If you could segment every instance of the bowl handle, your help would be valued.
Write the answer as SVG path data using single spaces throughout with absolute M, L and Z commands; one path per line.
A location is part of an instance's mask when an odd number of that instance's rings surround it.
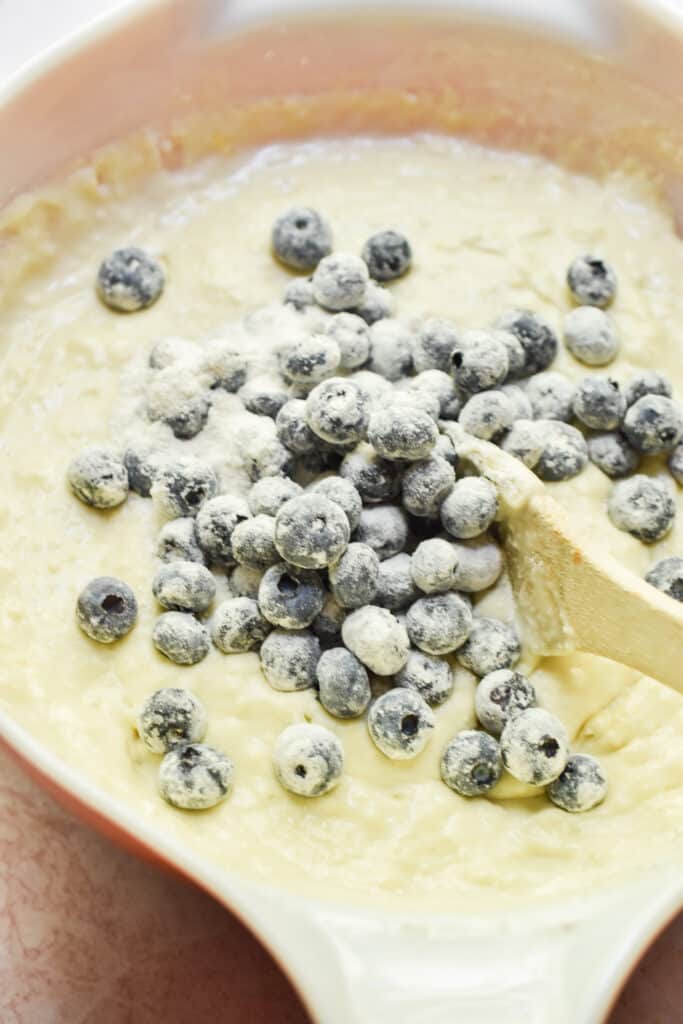
M 239 886 L 225 902 L 237 908 L 291 978 L 316 1024 L 548 1024 L 600 1024 L 634 963 L 657 932 L 681 906 L 683 884 L 679 878 L 664 879 L 660 873 L 609 894 L 550 908 L 471 915 L 451 914 L 409 915 L 355 909 L 312 902 L 280 891 Z

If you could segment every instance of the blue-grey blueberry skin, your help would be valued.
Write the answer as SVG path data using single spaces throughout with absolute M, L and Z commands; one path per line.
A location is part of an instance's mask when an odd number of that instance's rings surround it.
M 195 516 L 206 502 L 217 494 L 219 480 L 211 466 L 195 461 L 190 460 L 164 464 L 159 470 L 151 490 L 152 497 L 158 504 L 164 514 L 170 518 Z
M 312 277 L 296 277 L 288 283 L 283 294 L 283 304 L 291 307 L 300 313 L 315 305 L 315 299 L 313 294 Z
M 570 813 L 581 813 L 592 809 L 601 803 L 607 795 L 608 785 L 606 776 L 599 761 L 591 756 L 582 754 L 571 754 L 561 775 L 549 785 L 547 792 L 550 799 L 556 806 Z
M 420 517 L 434 518 L 438 516 L 440 507 L 452 489 L 455 482 L 455 472 L 452 466 L 442 457 L 433 454 L 427 459 L 412 463 L 405 471 L 402 481 L 402 502 L 405 509 L 412 515 Z
M 164 564 L 156 574 L 152 586 L 153 593 L 160 605 L 166 610 L 202 613 L 208 609 L 214 599 L 216 591 L 216 582 L 212 574 L 205 566 L 192 561 L 178 561 Z
M 371 706 L 368 716 L 368 728 L 370 736 L 376 747 L 386 756 L 395 760 L 405 760 L 416 756 L 425 748 L 435 724 L 434 713 L 424 699 L 416 691 L 403 687 L 397 687 L 380 696 Z
M 109 644 L 121 638 L 131 631 L 136 622 L 138 608 L 135 596 L 128 584 L 116 578 L 104 576 L 92 579 L 81 591 L 77 600 L 76 613 L 78 625 L 90 638 L 100 643 Z
M 509 360 L 506 347 L 495 331 L 486 330 L 468 330 L 463 333 L 451 356 L 451 370 L 457 388 L 468 396 L 492 388 L 496 388 L 504 382 L 509 372 Z
M 243 520 L 235 526 L 230 539 L 233 557 L 237 563 L 248 567 L 265 569 L 279 561 L 280 557 L 275 546 L 275 517 L 263 514 L 259 514 L 250 518 Z
M 521 653 L 521 643 L 516 630 L 512 625 L 495 619 L 480 617 L 476 617 L 472 620 L 467 641 L 458 649 L 457 658 L 461 665 L 481 677 L 500 669 L 512 668 L 519 660 Z
M 350 311 L 362 318 L 368 326 L 387 318 L 391 317 L 394 309 L 394 301 L 391 292 L 370 279 L 367 285 L 364 295 L 359 304 Z
M 249 518 L 249 509 L 244 499 L 231 495 L 220 495 L 207 501 L 198 512 L 196 519 L 196 534 L 198 543 L 209 564 L 225 567 L 230 567 L 236 563 L 232 547 L 232 536 L 237 526 Z
M 279 736 L 273 751 L 273 766 L 277 780 L 285 789 L 300 797 L 312 798 L 324 795 L 336 786 L 340 780 L 344 766 L 344 755 L 341 743 L 331 731 L 322 726 L 305 723 L 298 723 L 287 728 Z
M 569 743 L 566 729 L 558 719 L 543 709 L 532 707 L 523 711 L 509 719 L 502 732 L 500 741 L 503 764 L 510 774 L 519 781 L 538 786 L 547 785 L 556 779 L 565 768 L 569 755 Z
M 243 451 L 242 455 L 244 467 L 250 480 L 254 482 L 264 477 L 284 475 L 292 476 L 294 468 L 294 461 L 292 453 L 275 437 L 264 444 L 259 443 L 255 449 Z
M 338 345 L 340 353 L 340 369 L 351 370 L 359 368 L 367 362 L 370 354 L 370 338 L 367 324 L 363 318 L 355 313 L 343 312 L 331 316 L 325 327 L 325 332 Z
M 234 395 L 244 386 L 247 376 L 248 364 L 243 354 L 237 350 L 229 340 L 220 338 L 214 338 L 205 346 L 200 365 L 201 378 L 206 381 L 211 390 L 222 390 Z
M 74 494 L 83 503 L 100 510 L 110 509 L 119 506 L 127 498 L 129 490 L 129 477 L 124 463 L 115 453 L 103 448 L 89 448 L 73 459 L 69 465 L 67 472 L 67 479 Z
M 353 311 L 363 300 L 369 280 L 368 268 L 361 258 L 349 253 L 335 252 L 324 257 L 318 264 L 313 274 L 312 283 L 315 300 L 321 307 L 332 312 Z
M 518 380 L 525 375 L 526 367 L 526 354 L 523 346 L 518 337 L 512 331 L 495 328 L 494 331 L 496 338 L 503 343 L 507 351 L 509 368 L 506 380 L 510 383 Z
M 151 306 L 161 295 L 165 282 L 164 273 L 160 265 L 153 257 L 136 247 L 127 247 L 115 251 L 101 263 L 97 274 L 96 289 L 98 296 L 107 307 L 117 312 L 135 312 Z
M 144 702 L 138 717 L 138 732 L 146 747 L 154 753 L 163 754 L 179 744 L 187 742 L 201 742 L 206 734 L 207 726 L 207 716 L 204 706 L 190 691 L 181 688 L 170 687 L 157 690 Z
M 451 356 L 460 339 L 459 331 L 450 321 L 440 318 L 428 318 L 418 328 L 414 342 L 413 351 L 414 368 L 417 374 L 431 370 L 436 370 L 449 374 L 451 367 Z
M 498 500 L 496 488 L 486 479 L 479 477 L 466 477 L 456 482 L 441 505 L 440 511 L 442 523 L 447 532 L 457 539 L 471 539 L 483 533 L 493 523 L 498 511 Z
M 341 606 L 348 609 L 354 609 L 372 603 L 378 588 L 380 568 L 380 561 L 376 552 L 368 545 L 358 542 L 352 542 L 347 548 L 338 561 L 329 566 L 328 573 L 332 593 Z
M 275 419 L 279 411 L 288 400 L 288 395 L 285 389 L 281 386 L 255 382 L 249 382 L 240 390 L 239 396 L 246 410 L 253 414 Z
M 683 603 L 683 557 L 671 556 L 656 562 L 648 571 L 644 577 L 647 582 L 675 600 Z
M 161 418 L 171 429 L 175 437 L 180 440 L 189 440 L 195 437 L 203 430 L 206 425 L 211 407 L 211 398 L 208 392 L 199 392 L 190 396 L 178 395 L 176 401 L 168 406 L 163 416 L 159 417 L 148 409 L 148 414 L 151 419 Z
M 542 423 L 548 421 L 536 421 L 528 419 L 519 419 L 514 423 L 509 431 L 500 443 L 502 450 L 520 460 L 528 469 L 534 469 L 538 463 L 544 448 L 544 433 Z
M 464 430 L 468 433 L 483 440 L 490 440 L 496 442 L 513 424 L 515 417 L 515 407 L 509 396 L 499 389 L 494 389 L 481 392 L 470 397 L 464 405 L 460 413 L 459 422 Z
M 475 695 L 475 708 L 478 719 L 483 728 L 495 736 L 499 736 L 508 720 L 516 714 L 536 704 L 536 695 L 533 685 L 522 673 L 508 669 L 498 669 L 484 676 L 479 682 Z
M 572 425 L 553 420 L 538 420 L 539 433 L 544 442 L 541 453 L 534 467 L 534 471 L 542 481 L 556 482 L 572 479 L 584 470 L 588 462 L 588 448 L 583 434 Z
M 319 574 L 313 571 L 297 569 L 280 562 L 266 571 L 261 581 L 258 592 L 258 603 L 261 612 L 270 623 L 281 628 L 294 630 L 308 628 L 321 611 L 325 602 L 325 589 Z
M 198 743 L 185 743 L 174 747 L 166 754 L 161 763 L 158 780 L 161 795 L 170 805 L 183 810 L 206 810 L 218 804 L 230 793 L 233 781 L 234 767 L 230 758 L 210 746 Z
M 390 500 L 396 497 L 400 492 L 403 469 L 401 465 L 381 458 L 370 445 L 362 444 L 344 457 L 339 468 L 339 475 L 353 484 L 365 503 L 377 503 Z
M 636 472 L 640 463 L 640 455 L 631 447 L 623 434 L 616 431 L 598 433 L 588 437 L 587 442 L 588 453 L 590 461 L 607 476 L 613 479 L 623 478 Z
M 380 562 L 376 593 L 373 599 L 373 603 L 393 611 L 397 611 L 407 608 L 421 595 L 413 580 L 411 569 L 411 555 L 404 553 L 400 553 Z
M 365 243 L 362 250 L 362 256 L 366 263 L 371 277 L 375 280 L 384 282 L 398 278 L 406 274 L 412 265 L 412 250 L 408 239 L 401 233 L 395 230 L 390 229 L 378 232 L 371 236 Z
M 496 322 L 496 327 L 514 334 L 521 343 L 525 356 L 524 368 L 518 376 L 529 376 L 547 369 L 555 359 L 558 351 L 558 339 L 553 329 L 543 316 L 530 310 L 514 309 L 502 315 Z
M 306 334 L 289 346 L 281 355 L 280 368 L 286 380 L 297 384 L 314 385 L 337 372 L 341 358 L 339 347 L 333 339 L 322 334 L 310 335 Z
M 611 265 L 601 258 L 587 254 L 575 259 L 570 265 L 567 272 L 567 284 L 574 300 L 579 304 L 607 308 L 613 301 L 617 291 L 617 280 L 615 272 Z
M 410 569 L 414 583 L 419 590 L 426 594 L 443 593 L 456 589 L 454 583 L 454 576 L 458 561 L 458 552 L 456 546 L 444 538 L 432 535 L 419 543 L 412 555 Z M 416 593 L 416 598 L 421 595 Z
M 619 339 L 615 328 L 609 316 L 601 309 L 591 306 L 578 306 L 565 316 L 564 326 L 566 347 L 577 360 L 589 366 L 605 366 L 615 359 L 619 350 Z
M 149 449 L 128 447 L 124 453 L 123 458 L 123 463 L 127 471 L 130 490 L 144 498 L 149 498 L 151 494 L 151 489 L 161 462 L 159 454 Z
M 626 404 L 618 383 L 614 378 L 596 375 L 583 378 L 578 384 L 572 406 L 574 414 L 585 426 L 597 430 L 613 430 L 620 426 L 626 410 Z
M 499 743 L 486 733 L 476 730 L 463 730 L 448 743 L 441 758 L 440 771 L 443 782 L 451 789 L 460 795 L 466 797 L 481 796 L 491 791 L 502 775 L 503 767 Z
M 295 270 L 306 271 L 314 269 L 323 257 L 328 256 L 332 249 L 332 234 L 330 226 L 317 211 L 309 207 L 293 207 L 278 217 L 273 226 L 271 239 L 273 252 L 279 261 Z
M 193 665 L 202 660 L 208 654 L 211 645 L 208 631 L 193 615 L 181 612 L 169 611 L 162 614 L 157 620 L 153 628 L 152 637 L 155 646 L 160 653 L 178 665 Z
M 339 603 L 333 595 L 328 595 L 321 611 L 311 625 L 311 631 L 318 639 L 323 649 L 339 645 L 341 641 L 341 630 L 347 613 L 345 608 Z
M 354 538 L 359 542 L 367 545 L 375 551 L 380 561 L 400 553 L 405 547 L 408 537 L 408 522 L 404 511 L 392 505 L 376 505 L 369 508 L 364 508 Z
M 205 559 L 197 539 L 195 517 L 180 517 L 165 523 L 159 534 L 157 545 L 157 555 L 163 562 L 188 561 L 203 564 Z
M 298 567 L 311 569 L 324 568 L 336 561 L 347 547 L 351 532 L 347 516 L 339 505 L 320 494 L 309 492 L 292 499 L 282 506 L 275 519 L 275 545 L 282 559 Z
M 247 496 L 247 502 L 252 515 L 264 514 L 270 516 L 275 516 L 279 510 L 288 500 L 303 493 L 303 488 L 296 482 L 285 477 L 265 477 L 253 484 Z
M 670 489 L 663 481 L 640 474 L 615 483 L 608 501 L 608 515 L 614 526 L 647 543 L 651 543 L 661 539 L 671 530 L 676 513 L 676 505 Z
M 297 455 L 302 455 L 314 452 L 319 442 L 315 435 L 311 430 L 306 421 L 306 402 L 301 399 L 291 399 L 279 411 L 276 418 L 276 430 L 278 439 L 288 450 Z
M 369 401 L 364 391 L 351 381 L 343 378 L 335 377 L 318 384 L 310 393 L 305 403 L 305 416 L 307 424 L 315 436 L 330 444 L 344 446 L 356 444 L 365 438 L 369 419 Z
M 414 690 L 432 707 L 441 704 L 451 696 L 454 688 L 454 678 L 452 670 L 448 662 L 442 658 L 436 657 L 417 650 L 411 650 L 405 665 L 395 676 L 395 685 Z
M 454 445 L 452 440 L 444 434 L 440 434 L 436 444 L 431 454 L 431 457 L 438 457 L 442 458 L 454 468 L 457 468 L 457 456 Z
M 416 407 L 394 405 L 373 412 L 368 423 L 368 440 L 377 453 L 383 458 L 393 461 L 415 461 L 427 458 L 435 445 L 438 435 L 438 430 L 432 416 Z
M 438 412 L 437 419 L 456 420 L 462 406 L 462 396 L 458 393 L 451 375 L 438 369 L 426 369 L 409 379 L 406 393 L 410 395 L 427 395 L 438 402 Z
M 338 504 L 343 510 L 348 518 L 350 527 L 352 531 L 356 529 L 358 525 L 363 506 L 361 497 L 357 489 L 351 481 L 338 476 L 329 476 L 314 483 L 311 488 L 315 492 Z
M 408 609 L 406 626 L 410 640 L 414 645 L 427 654 L 442 655 L 455 651 L 465 643 L 473 626 L 471 606 L 468 600 L 455 593 L 433 594 L 419 599 Z
M 316 669 L 321 653 L 320 642 L 314 634 L 305 630 L 290 632 L 275 628 L 261 644 L 260 655 L 261 668 L 267 681 L 275 690 L 290 692 L 313 687 L 317 682 Z
M 630 380 L 624 391 L 625 402 L 629 408 L 638 400 L 648 394 L 671 398 L 673 394 L 673 388 L 669 379 L 663 374 L 654 370 L 643 370 Z
M 241 596 L 224 600 L 217 608 L 211 623 L 211 635 L 214 645 L 224 654 L 242 653 L 253 649 L 264 641 L 271 629 L 271 625 L 262 614 L 255 599 L 245 596 Z
M 623 432 L 633 448 L 643 454 L 654 455 L 672 451 L 683 437 L 683 415 L 678 404 L 667 396 L 647 394 L 630 406 L 623 420 Z
M 368 673 L 360 661 L 344 647 L 336 647 L 323 652 L 317 666 L 317 675 L 320 703 L 331 715 L 343 719 L 355 718 L 364 713 L 371 700 L 371 691 Z
M 575 384 L 562 374 L 555 371 L 544 371 L 533 376 L 526 382 L 525 393 L 530 403 L 534 419 L 549 420 L 557 420 L 568 423 L 572 418 L 573 412 L 573 406 L 576 390 Z

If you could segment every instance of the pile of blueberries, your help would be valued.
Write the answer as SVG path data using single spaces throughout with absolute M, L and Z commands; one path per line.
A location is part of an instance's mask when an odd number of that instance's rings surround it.
M 147 416 L 164 421 L 181 442 L 204 429 L 216 387 L 239 395 L 247 411 L 274 420 L 273 441 L 245 454 L 245 468 L 254 483 L 246 497 L 224 494 L 211 465 L 182 457 L 160 461 L 146 452 L 90 449 L 72 461 L 67 477 L 77 497 L 96 508 L 114 508 L 132 491 L 154 499 L 169 520 L 160 533 L 154 595 L 164 611 L 152 631 L 157 650 L 179 665 L 195 665 L 214 647 L 227 654 L 258 650 L 264 679 L 279 692 L 315 688 L 326 712 L 342 720 L 366 715 L 369 736 L 383 756 L 408 759 L 422 752 L 435 725 L 435 708 L 449 697 L 454 687 L 452 658 L 479 678 L 474 707 L 482 730 L 466 730 L 453 737 L 441 757 L 441 777 L 463 797 L 486 794 L 506 770 L 518 780 L 545 788 L 555 805 L 572 812 L 593 808 L 604 798 L 608 784 L 596 759 L 571 753 L 563 724 L 537 705 L 533 685 L 516 667 L 522 649 L 511 624 L 474 614 L 471 596 L 492 587 L 502 571 L 503 555 L 492 533 L 499 509 L 496 489 L 483 477 L 457 476 L 457 457 L 448 430 L 456 420 L 462 430 L 500 445 L 549 482 L 570 479 L 591 461 L 617 480 L 607 509 L 614 524 L 649 542 L 658 539 L 671 527 L 674 500 L 661 480 L 635 474 L 641 456 L 669 451 L 671 472 L 683 483 L 683 419 L 666 380 L 653 370 L 640 374 L 623 392 L 611 377 L 588 376 L 576 386 L 549 368 L 558 350 L 558 338 L 543 317 L 528 310 L 511 310 L 490 329 L 461 331 L 445 319 L 429 318 L 413 329 L 391 315 L 394 303 L 385 283 L 410 271 L 411 244 L 397 231 L 382 231 L 368 239 L 360 256 L 332 251 L 332 230 L 315 210 L 296 207 L 277 220 L 271 239 L 277 260 L 309 275 L 292 278 L 284 299 L 305 321 L 311 307 L 323 312 L 322 326 L 306 330 L 280 353 L 280 383 L 265 388 L 250 380 L 244 356 L 222 342 L 206 351 L 202 373 L 191 379 L 165 343 L 155 345 L 149 363 L 164 381 L 148 395 Z M 201 743 L 206 731 L 206 711 L 189 691 L 167 687 L 150 696 L 139 716 L 139 733 L 149 750 L 165 755 L 160 768 L 161 793 L 174 807 L 210 807 L 229 792 L 233 769 L 228 757 Z M 605 309 L 616 295 L 615 273 L 605 262 L 587 255 L 570 265 L 567 284 L 577 305 L 565 318 L 565 341 L 573 356 L 590 366 L 604 366 L 615 357 L 619 342 Z M 272 752 L 275 774 L 285 789 L 302 796 L 320 796 L 338 784 L 345 754 L 332 730 L 304 722 L 285 729 Z M 110 308 L 128 312 L 148 306 L 162 293 L 164 272 L 140 250 L 121 250 L 100 268 L 97 291 Z M 80 593 L 77 610 L 80 626 L 96 641 L 111 643 L 133 628 L 138 607 L 131 589 L 119 579 L 97 578 Z M 647 577 L 675 598 L 683 596 L 683 560 L 665 559 Z M 227 571 L 231 594 L 204 623 L 217 591 L 213 570 Z

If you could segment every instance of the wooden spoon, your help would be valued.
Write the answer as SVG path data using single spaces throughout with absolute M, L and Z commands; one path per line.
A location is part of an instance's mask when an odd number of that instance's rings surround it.
M 541 655 L 557 655 L 577 649 L 616 660 L 683 693 L 683 671 L 678 660 L 683 648 L 683 605 L 653 587 L 581 537 L 562 507 L 549 495 L 541 481 L 518 460 L 489 443 L 464 434 L 456 423 L 445 429 L 453 441 L 459 458 L 497 486 L 502 512 L 502 531 L 506 549 L 508 569 L 527 644 Z

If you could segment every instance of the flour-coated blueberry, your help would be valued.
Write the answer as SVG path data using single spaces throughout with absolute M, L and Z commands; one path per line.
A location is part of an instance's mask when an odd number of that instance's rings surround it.
M 193 665 L 205 658 L 210 649 L 210 639 L 208 631 L 193 615 L 181 612 L 169 611 L 164 613 L 157 619 L 152 632 L 152 639 L 157 650 L 170 660 L 179 665 Z
M 628 441 L 635 450 L 643 454 L 654 455 L 672 451 L 683 437 L 683 414 L 678 404 L 673 400 L 665 396 L 653 394 L 646 394 L 629 407 L 623 420 L 623 431 Z
M 161 606 L 166 610 L 200 613 L 205 612 L 211 604 L 216 594 L 216 582 L 211 572 L 203 565 L 193 561 L 175 561 L 163 565 L 154 578 L 152 588 L 154 595 Z
M 129 479 L 127 470 L 121 458 L 109 449 L 92 447 L 85 450 L 70 462 L 67 472 L 67 479 L 73 492 L 83 503 L 100 510 L 117 507 L 126 500 L 129 490 Z
M 510 624 L 496 619 L 476 616 L 472 620 L 467 639 L 457 652 L 457 658 L 461 665 L 481 677 L 500 669 L 515 667 L 521 655 L 521 643 L 516 629 Z
M 204 564 L 205 559 L 204 554 L 199 545 L 196 532 L 196 521 L 194 517 L 179 517 L 164 524 L 158 536 L 156 554 L 163 562 L 188 561 Z
M 609 477 L 615 479 L 631 475 L 637 470 L 640 462 L 640 456 L 629 444 L 624 435 L 617 431 L 595 433 L 587 438 L 588 455 L 591 462 L 599 469 Z
M 350 651 L 343 647 L 336 647 L 323 652 L 317 666 L 317 675 L 320 702 L 327 712 L 339 718 L 346 719 L 357 717 L 365 711 L 371 700 L 371 691 L 368 674 L 364 666 Z
M 371 325 L 370 331 L 371 351 L 368 366 L 369 370 L 378 374 L 394 383 L 410 373 L 413 368 L 413 333 L 406 324 L 396 319 L 382 319 Z
M 413 344 L 413 355 L 414 367 L 417 374 L 430 370 L 436 370 L 449 373 L 451 366 L 451 355 L 460 339 L 459 333 L 455 325 L 448 320 L 441 318 L 433 317 L 426 320 L 418 327 Z
M 460 595 L 453 593 L 440 593 L 421 597 L 408 609 L 406 625 L 410 641 L 421 650 L 431 655 L 442 655 L 450 653 L 458 649 L 466 642 L 472 627 L 472 613 L 469 601 Z
M 352 531 L 357 528 L 362 510 L 362 500 L 358 491 L 351 481 L 339 476 L 328 476 L 314 483 L 311 488 L 316 493 L 325 497 L 339 505 L 343 510 L 348 518 L 350 527 Z
M 196 517 L 196 533 L 199 546 L 210 564 L 226 567 L 230 567 L 236 562 L 232 546 L 232 536 L 236 527 L 251 516 L 247 503 L 243 498 L 232 495 L 220 495 L 209 499 L 203 504 Z
M 536 704 L 536 694 L 533 686 L 526 676 L 519 672 L 508 669 L 497 669 L 481 678 L 475 693 L 475 708 L 478 720 L 484 728 L 494 736 L 499 736 L 510 718 Z
M 428 594 L 437 593 L 446 593 L 454 588 L 454 575 L 458 562 L 457 547 L 445 539 L 438 537 L 432 537 L 421 542 L 414 551 L 411 562 L 411 570 L 413 581 L 420 591 Z
M 255 516 L 243 520 L 235 526 L 230 539 L 233 557 L 238 564 L 265 569 L 279 561 L 280 557 L 275 544 L 275 517 L 261 513 Z
M 116 312 L 134 312 L 147 308 L 157 301 L 163 290 L 165 283 L 165 276 L 160 263 L 149 254 L 139 248 L 130 246 L 115 251 L 101 263 L 97 274 L 96 289 L 98 296 L 105 305 Z
M 294 481 L 285 477 L 273 476 L 275 477 L 265 477 L 255 482 L 250 489 L 247 498 L 249 509 L 252 515 L 265 514 L 274 517 L 285 502 L 303 493 L 302 487 Z
M 384 502 L 396 497 L 400 493 L 403 468 L 400 464 L 383 458 L 368 444 L 362 443 L 350 453 L 344 456 L 339 468 L 339 475 L 353 484 L 364 502 L 369 503 Z
M 351 532 L 347 516 L 339 505 L 320 494 L 309 492 L 292 499 L 280 508 L 275 520 L 275 546 L 284 560 L 302 568 L 323 568 L 336 561 L 347 547 Z
M 362 257 L 367 264 L 370 275 L 374 280 L 383 282 L 401 277 L 407 273 L 412 263 L 412 250 L 409 242 L 405 235 L 393 229 L 386 229 L 372 235 L 365 243 L 362 250 Z
M 469 395 L 497 387 L 503 383 L 509 372 L 509 360 L 506 347 L 495 332 L 486 330 L 468 330 L 462 334 L 451 355 L 451 370 L 457 387 Z
M 363 366 L 368 360 L 370 353 L 370 337 L 367 323 L 362 317 L 354 313 L 342 312 L 331 316 L 325 327 L 325 332 L 338 346 L 340 353 L 340 368 L 344 370 L 351 370 Z
M 614 269 L 603 259 L 594 255 L 588 254 L 577 257 L 571 264 L 567 273 L 567 282 L 570 292 L 577 303 L 602 308 L 609 306 L 614 300 L 617 289 L 617 279 Z
M 338 560 L 328 567 L 329 580 L 333 595 L 344 608 L 354 609 L 372 603 L 378 588 L 380 562 L 377 554 L 371 547 L 362 543 L 352 542 Z
M 543 447 L 539 458 L 534 467 L 534 471 L 543 481 L 556 482 L 571 479 L 583 471 L 588 462 L 588 450 L 586 441 L 582 433 L 570 424 L 554 420 L 536 420 L 540 435 L 543 439 Z
M 317 303 L 325 309 L 332 311 L 348 311 L 362 303 L 369 280 L 368 267 L 361 258 L 350 253 L 336 252 L 323 258 L 318 264 L 312 278 L 313 293 Z
M 643 370 L 630 380 L 624 391 L 624 396 L 628 408 L 645 395 L 652 394 L 672 398 L 673 390 L 670 380 L 661 372 L 653 370 Z
M 207 729 L 207 713 L 202 703 L 188 690 L 175 687 L 168 687 L 157 690 L 146 699 L 138 715 L 138 732 L 146 747 L 153 753 L 163 754 L 179 744 L 189 742 L 200 742 L 205 736 Z
M 525 392 L 530 403 L 534 419 L 545 420 L 556 420 L 568 422 L 572 419 L 576 388 L 573 382 L 562 373 L 554 371 L 544 371 L 531 377 L 526 383 Z
M 121 638 L 131 631 L 136 622 L 138 607 L 134 593 L 128 584 L 114 577 L 104 576 L 92 579 L 82 590 L 77 598 L 76 615 L 78 625 L 90 638 L 100 643 L 109 644 Z
M 513 333 L 521 343 L 525 356 L 524 366 L 517 376 L 529 376 L 548 368 L 555 358 L 558 350 L 558 339 L 552 327 L 542 315 L 526 309 L 513 309 L 502 315 L 496 322 L 497 328 Z
M 172 806 L 186 810 L 204 810 L 215 806 L 225 798 L 232 788 L 234 768 L 232 761 L 224 754 L 207 745 L 196 743 L 187 743 L 176 746 L 165 755 L 159 770 L 159 787 L 162 797 Z
M 281 358 L 281 369 L 286 378 L 296 383 L 314 385 L 335 373 L 340 365 L 341 354 L 338 344 L 330 337 L 323 334 L 304 335 L 285 349 Z
M 397 687 L 380 696 L 371 706 L 368 717 L 368 728 L 370 736 L 376 747 L 386 756 L 395 760 L 402 760 L 415 757 L 423 750 L 429 740 L 435 724 L 434 713 L 424 699 L 416 691 L 403 687 Z
M 404 511 L 392 505 L 376 505 L 363 509 L 355 536 L 356 540 L 370 546 L 377 554 L 381 561 L 399 553 L 404 549 L 408 538 L 408 522 Z
M 480 796 L 489 792 L 499 780 L 502 773 L 503 767 L 499 743 L 486 733 L 476 730 L 462 730 L 446 746 L 441 759 L 440 770 L 441 778 L 446 785 L 460 795 L 466 797 Z
M 214 645 L 222 652 L 228 654 L 250 651 L 264 641 L 271 629 L 271 625 L 262 614 L 255 599 L 245 596 L 240 596 L 224 600 L 216 609 L 211 624 L 211 634 Z
M 305 271 L 314 269 L 323 257 L 328 256 L 332 249 L 332 234 L 330 226 L 316 210 L 310 207 L 298 206 L 287 210 L 276 219 L 273 225 L 271 237 L 272 248 L 275 255 L 281 262 L 292 269 Z
M 444 659 L 430 655 L 418 650 L 411 650 L 405 665 L 395 676 L 396 685 L 415 690 L 431 706 L 436 706 L 441 704 L 451 696 L 454 686 L 454 679 L 452 670 L 448 662 Z
M 426 459 L 414 462 L 405 470 L 402 481 L 402 504 L 411 515 L 421 517 L 434 518 L 438 516 L 441 505 L 452 489 L 455 482 L 455 473 L 453 467 L 443 458 L 433 454 Z
M 305 403 L 305 416 L 308 426 L 315 436 L 330 444 L 343 446 L 354 445 L 365 439 L 369 417 L 369 403 L 366 395 L 353 381 L 336 377 L 318 384 L 310 393 Z
M 683 558 L 676 556 L 670 556 L 657 561 L 648 571 L 644 577 L 647 582 L 675 600 L 683 602 Z
M 612 362 L 617 356 L 619 349 L 619 339 L 612 320 L 604 311 L 594 306 L 584 305 L 574 309 L 565 316 L 564 325 L 565 344 L 567 348 L 578 361 L 590 366 L 603 366 Z
M 458 539 L 469 539 L 477 536 L 487 530 L 494 520 L 498 511 L 498 500 L 496 487 L 483 477 L 465 477 L 456 482 L 441 506 L 440 512 L 443 525 L 450 535 Z
M 165 463 L 158 471 L 151 490 L 151 495 L 157 505 L 168 518 L 195 516 L 206 502 L 215 496 L 218 489 L 218 480 L 215 472 L 211 466 L 198 460 L 181 459 Z
M 578 382 L 572 408 L 575 416 L 587 427 L 597 430 L 613 430 L 620 426 L 626 410 L 626 404 L 618 383 L 614 378 L 597 375 L 592 375 L 584 378 Z
M 393 675 L 401 669 L 406 662 L 409 650 L 409 641 L 405 626 L 389 610 L 373 605 L 367 605 L 353 611 L 345 618 L 342 628 L 342 637 L 344 644 L 365 666 L 378 675 L 385 676 Z
M 494 389 L 481 392 L 470 397 L 460 411 L 459 420 L 460 425 L 470 434 L 483 440 L 498 440 L 514 423 L 515 411 L 512 401 L 502 390 Z
M 296 569 L 281 562 L 268 568 L 261 581 L 258 592 L 258 602 L 260 611 L 270 623 L 281 628 L 293 630 L 308 628 L 321 612 L 325 602 L 325 589 L 321 578 L 316 571 Z
M 286 728 L 277 739 L 273 752 L 273 765 L 276 777 L 283 788 L 298 796 L 310 798 L 321 796 L 329 792 L 339 783 L 344 767 L 344 753 L 339 739 L 329 730 L 322 726 L 308 723 L 297 723 Z
M 538 786 L 546 785 L 558 778 L 566 766 L 569 755 L 569 743 L 566 729 L 556 717 L 542 709 L 532 706 L 509 719 L 503 730 L 500 741 L 503 763 L 508 772 L 519 781 Z
M 317 683 L 316 668 L 321 652 L 319 639 L 308 630 L 288 631 L 279 628 L 272 631 L 261 645 L 260 654 L 261 668 L 266 679 L 273 689 L 280 691 L 291 692 L 312 687 Z
M 676 506 L 671 488 L 661 480 L 641 474 L 636 474 L 615 484 L 608 500 L 608 515 L 614 526 L 647 543 L 658 541 L 670 531 L 676 514 Z

